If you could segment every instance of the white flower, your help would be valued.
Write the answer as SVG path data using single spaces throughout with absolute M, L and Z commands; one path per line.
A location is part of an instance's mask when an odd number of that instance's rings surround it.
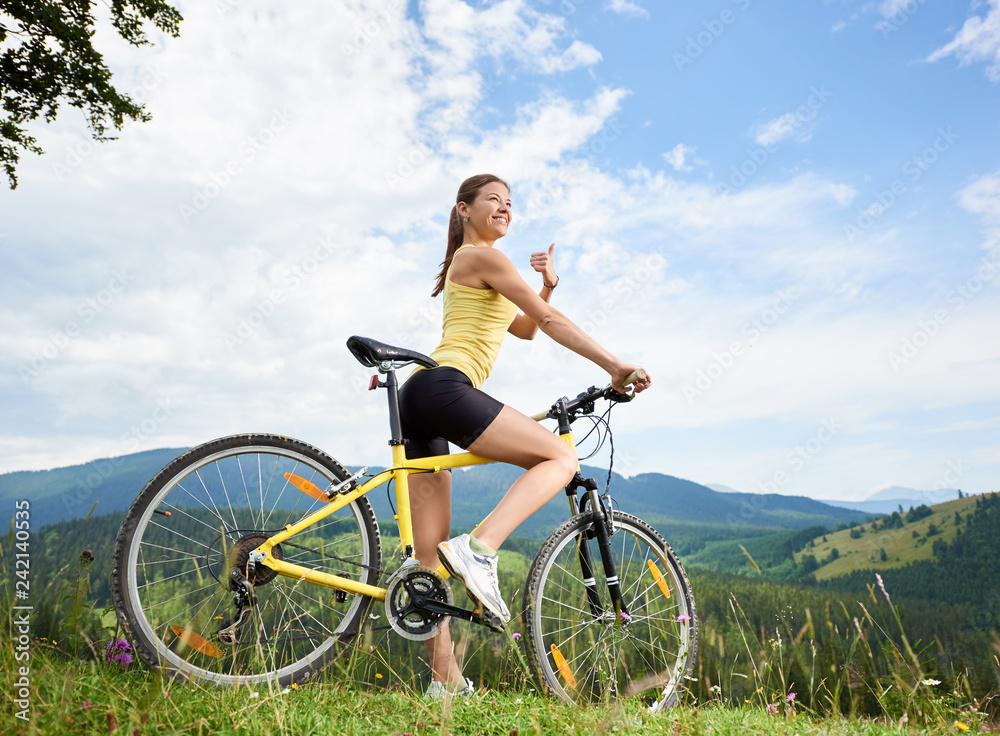
M 940 684 L 940 681 L 938 680 L 928 678 L 921 681 L 921 684 L 929 686 L 935 686 Z

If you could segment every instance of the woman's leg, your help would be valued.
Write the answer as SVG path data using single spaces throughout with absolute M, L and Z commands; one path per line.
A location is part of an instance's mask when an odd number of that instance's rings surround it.
M 414 534 L 415 556 L 423 567 L 437 568 L 440 563 L 437 554 L 437 545 L 448 539 L 451 514 L 451 472 L 415 474 L 409 476 L 408 483 Z M 425 641 L 434 679 L 445 683 L 466 684 L 454 655 L 447 621 L 439 635 Z
M 497 549 L 515 528 L 554 497 L 573 477 L 579 465 L 575 451 L 567 443 L 532 419 L 510 407 L 505 405 L 490 425 L 467 449 L 472 452 L 488 458 L 522 467 L 527 470 L 511 487 L 495 508 L 472 535 L 491 548 Z

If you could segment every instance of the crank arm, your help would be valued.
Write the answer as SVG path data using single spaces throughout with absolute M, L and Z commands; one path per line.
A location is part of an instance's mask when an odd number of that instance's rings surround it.
M 475 611 L 463 609 L 457 606 L 440 601 L 429 599 L 414 599 L 412 604 L 414 609 L 471 621 L 479 621 L 479 616 Z

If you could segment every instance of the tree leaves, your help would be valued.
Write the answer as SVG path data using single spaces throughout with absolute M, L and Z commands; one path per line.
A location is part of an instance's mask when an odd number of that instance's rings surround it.
M 17 185 L 15 168 L 23 151 L 41 154 L 42 150 L 26 130 L 26 124 L 42 116 L 48 122 L 55 120 L 61 103 L 83 110 L 95 140 L 107 140 L 109 127 L 119 131 L 127 118 L 146 123 L 150 118 L 144 107 L 113 87 L 111 72 L 92 43 L 95 21 L 92 0 L 0 0 L 0 45 L 5 47 L 0 58 L 0 94 L 2 98 L 2 116 L 0 120 L 0 158 L 12 189 Z M 179 33 L 180 12 L 161 0 L 112 0 L 110 7 L 112 24 L 122 38 L 134 46 L 148 45 L 147 23 L 175 38 Z

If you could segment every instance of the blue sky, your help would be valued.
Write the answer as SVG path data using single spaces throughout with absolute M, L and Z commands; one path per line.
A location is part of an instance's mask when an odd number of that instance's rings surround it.
M 659 472 L 742 490 L 861 500 L 884 488 L 996 490 L 1000 459 L 1000 145 L 1000 1 L 821 2 L 564 0 L 299 2 L 282 8 L 255 0 L 220 0 L 214 3 L 180 2 L 183 35 L 137 51 L 102 28 L 96 39 L 122 88 L 145 102 L 154 120 L 127 126 L 116 142 L 92 143 L 80 113 L 64 108 L 56 124 L 31 127 L 46 154 L 23 158 L 18 190 L 0 195 L 0 398 L 0 471 L 46 468 L 247 431 L 283 432 L 319 446 L 347 464 L 386 462 L 384 398 L 364 391 L 367 375 L 342 346 L 353 333 L 430 352 L 439 336 L 439 303 L 428 296 L 444 247 L 444 222 L 461 179 L 486 170 L 510 179 L 516 215 L 502 248 L 531 280 L 527 254 L 555 242 L 561 281 L 554 303 L 613 351 L 650 369 L 655 388 L 616 413 L 616 471 Z M 605 380 L 599 370 L 541 336 L 529 344 L 510 338 L 486 388 L 530 414 L 559 396 Z

